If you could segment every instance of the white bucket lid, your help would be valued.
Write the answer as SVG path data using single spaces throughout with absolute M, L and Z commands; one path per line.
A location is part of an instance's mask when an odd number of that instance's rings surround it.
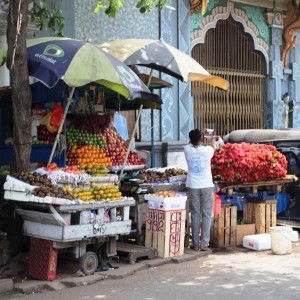
M 284 232 L 289 232 L 293 231 L 292 227 L 290 226 L 276 226 L 274 227 L 270 227 L 270 233 L 271 231 Z

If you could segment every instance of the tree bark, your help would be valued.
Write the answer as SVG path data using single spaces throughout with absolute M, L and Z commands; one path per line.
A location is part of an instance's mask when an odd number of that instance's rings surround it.
M 10 1 L 10 7 L 8 17 L 7 36 L 8 50 L 7 65 L 10 72 L 10 81 L 12 88 L 13 127 L 13 155 L 11 165 L 11 172 L 25 172 L 29 171 L 30 165 L 31 141 L 31 106 L 32 102 L 31 89 L 29 83 L 27 57 L 26 37 L 27 37 L 28 10 L 29 0 Z

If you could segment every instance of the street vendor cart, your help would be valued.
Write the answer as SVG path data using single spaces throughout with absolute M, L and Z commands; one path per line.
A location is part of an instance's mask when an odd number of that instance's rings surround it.
M 23 228 L 23 233 L 31 238 L 31 247 L 29 267 L 29 272 L 32 278 L 44 280 L 53 280 L 56 276 L 56 266 L 58 250 L 67 250 L 72 253 L 75 258 L 79 258 L 80 264 L 80 268 L 84 274 L 89 275 L 94 273 L 98 267 L 98 263 L 102 263 L 104 257 L 116 256 L 116 242 L 119 235 L 129 234 L 131 229 L 131 222 L 129 218 L 129 213 L 130 207 L 135 205 L 134 199 L 125 197 L 117 201 L 105 201 L 94 203 L 86 203 L 76 200 L 71 201 L 66 199 L 51 197 L 38 197 L 32 194 L 32 187 L 28 184 L 9 176 L 4 185 L 5 194 L 4 199 L 16 202 L 19 208 L 15 211 L 24 219 Z M 49 257 L 46 257 L 47 251 L 41 252 L 40 250 L 44 248 L 54 250 L 49 252 Z M 44 268 L 42 271 L 38 268 Z

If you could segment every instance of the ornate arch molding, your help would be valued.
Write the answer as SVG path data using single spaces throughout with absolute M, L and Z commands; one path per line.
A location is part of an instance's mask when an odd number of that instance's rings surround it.
M 257 25 L 251 20 L 249 18 L 245 11 L 239 8 L 234 6 L 234 3 L 228 1 L 226 6 L 217 6 L 212 9 L 210 14 L 203 17 L 199 14 L 199 22 L 196 29 L 191 32 L 191 48 L 200 43 L 204 43 L 206 34 L 209 29 L 215 29 L 218 21 L 227 19 L 231 16 L 234 20 L 242 24 L 244 29 L 246 33 L 250 34 L 253 40 L 254 44 L 254 49 L 261 52 L 265 58 L 266 66 L 268 66 L 269 60 L 269 43 L 263 39 L 260 35 L 259 29 Z

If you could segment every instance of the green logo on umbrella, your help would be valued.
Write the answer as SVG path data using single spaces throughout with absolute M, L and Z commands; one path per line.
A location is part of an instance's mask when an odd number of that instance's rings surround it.
M 56 45 L 52 44 L 48 45 L 45 49 L 43 53 L 44 55 L 48 56 L 57 57 L 55 58 L 63 57 L 64 55 L 64 50 L 60 47 Z

